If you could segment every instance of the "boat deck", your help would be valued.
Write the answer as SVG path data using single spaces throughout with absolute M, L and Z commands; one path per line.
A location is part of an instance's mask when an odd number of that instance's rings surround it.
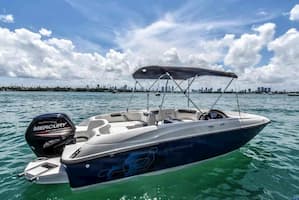
M 84 135 L 89 137 L 89 138 L 96 134 L 111 134 L 116 133 L 125 132 L 129 130 L 146 126 L 155 125 L 160 125 L 164 123 L 190 122 L 199 120 L 200 112 L 195 110 L 175 109 L 165 109 L 163 110 L 141 111 L 132 111 L 99 115 L 92 117 L 85 121 L 79 124 L 76 128 L 76 135 L 80 136 Z

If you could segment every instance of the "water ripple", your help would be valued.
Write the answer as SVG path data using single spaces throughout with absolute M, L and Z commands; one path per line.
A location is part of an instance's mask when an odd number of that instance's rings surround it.
M 126 102 L 130 98 L 130 94 L 125 93 L 113 94 L 108 93 L 36 92 L 2 92 L 0 96 L 0 141 L 1 145 L 0 152 L 0 199 L 108 199 L 112 200 L 117 199 L 125 200 L 134 199 L 154 200 L 165 199 L 292 199 L 299 196 L 299 135 L 299 124 L 298 120 L 299 114 L 299 105 L 297 101 L 284 95 L 239 95 L 242 111 L 263 115 L 271 119 L 272 123 L 265 128 L 259 135 L 242 148 L 225 156 L 184 169 L 159 175 L 138 177 L 114 184 L 79 192 L 72 192 L 67 184 L 46 186 L 32 184 L 22 179 L 16 178 L 16 175 L 24 169 L 25 165 L 35 157 L 25 142 L 24 133 L 33 117 L 39 114 L 49 112 L 66 112 L 76 124 L 82 120 L 96 114 L 124 110 L 127 106 Z M 200 94 L 192 94 L 196 103 L 204 107 L 209 107 L 217 95 L 211 94 L 206 95 Z M 218 106 L 224 110 L 236 110 L 234 95 L 224 95 Z M 176 101 L 182 98 L 182 94 L 173 94 L 167 97 L 169 103 L 164 106 L 186 107 L 185 101 Z M 146 101 L 145 94 L 136 94 L 133 108 L 144 108 Z M 157 98 L 150 101 L 150 105 L 158 105 Z

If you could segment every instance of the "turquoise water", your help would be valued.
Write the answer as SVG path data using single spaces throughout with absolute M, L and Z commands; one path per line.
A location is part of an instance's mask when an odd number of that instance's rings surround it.
M 24 169 L 25 165 L 35 157 L 25 142 L 24 133 L 32 118 L 36 115 L 48 112 L 66 112 L 76 124 L 83 119 L 96 114 L 124 110 L 131 94 L 119 93 L 115 94 L 107 93 L 29 92 L 0 92 L 0 199 L 100 199 L 156 199 L 286 199 L 299 199 L 299 97 L 289 97 L 285 95 L 240 95 L 239 98 L 242 111 L 262 115 L 269 118 L 273 121 L 256 137 L 241 149 L 222 157 L 207 161 L 197 165 L 179 170 L 158 175 L 138 177 L 117 183 L 73 193 L 67 184 L 57 185 L 35 185 L 15 176 Z M 194 101 L 202 107 L 209 107 L 217 95 L 211 94 L 193 94 Z M 166 106 L 185 107 L 186 103 L 181 94 L 173 94 L 166 97 Z M 224 95 L 217 108 L 236 110 L 235 95 Z M 145 108 L 145 94 L 137 94 L 133 102 L 133 108 Z M 158 105 L 161 97 L 154 96 L 150 102 L 152 106 Z

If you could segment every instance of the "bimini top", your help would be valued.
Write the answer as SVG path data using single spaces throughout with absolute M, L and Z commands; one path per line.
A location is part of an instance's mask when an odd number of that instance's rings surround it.
M 220 76 L 225 77 L 238 78 L 238 77 L 235 73 L 222 71 L 201 68 L 185 67 L 164 66 L 146 66 L 141 68 L 140 68 L 133 73 L 133 78 L 136 79 L 170 79 L 170 77 L 166 75 L 162 77 L 161 76 L 167 73 L 174 79 L 180 80 L 184 80 L 197 76 L 202 76 L 206 75 L 211 76 Z

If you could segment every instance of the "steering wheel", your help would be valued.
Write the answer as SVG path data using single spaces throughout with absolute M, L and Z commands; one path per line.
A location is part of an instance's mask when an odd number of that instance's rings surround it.
M 203 120 L 216 119 L 227 118 L 227 115 L 221 111 L 219 110 L 214 109 L 210 110 L 207 112 L 202 113 L 199 117 L 199 120 Z

